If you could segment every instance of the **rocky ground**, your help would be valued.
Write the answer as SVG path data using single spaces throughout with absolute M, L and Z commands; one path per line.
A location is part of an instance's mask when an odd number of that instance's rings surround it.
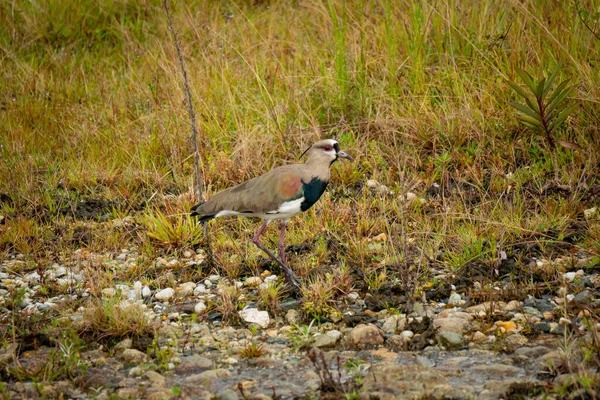
M 336 313 L 319 321 L 309 321 L 300 311 L 300 301 L 284 298 L 276 316 L 258 308 L 256 293 L 261 286 L 272 285 L 282 279 L 270 271 L 235 282 L 214 274 L 198 282 L 156 281 L 96 289 L 92 266 L 102 264 L 115 274 L 132 267 L 139 261 L 135 247 L 117 253 L 94 254 L 81 250 L 43 270 L 28 271 L 24 257 L 16 254 L 3 261 L 0 276 L 0 301 L 8 312 L 2 318 L 3 325 L 27 333 L 4 342 L 0 356 L 4 398 L 133 398 L 156 399 L 176 398 L 237 399 L 345 398 L 378 399 L 468 399 L 533 398 L 549 393 L 558 397 L 576 392 L 577 398 L 594 398 L 594 388 L 586 388 L 584 382 L 597 373 L 593 360 L 598 357 L 598 320 L 593 317 L 600 304 L 598 260 L 583 253 L 567 258 L 534 261 L 537 267 L 562 265 L 565 272 L 546 290 L 534 290 L 518 298 L 510 279 L 493 288 L 477 282 L 457 289 L 454 275 L 439 275 L 421 290 L 422 299 L 410 309 L 373 307 L 373 293 L 352 291 L 339 298 Z M 153 330 L 136 332 L 130 325 L 123 335 L 95 335 L 91 327 L 96 317 L 88 311 L 93 297 L 100 297 L 115 310 L 120 308 L 130 315 L 139 312 Z M 204 256 L 187 250 L 181 257 L 158 258 L 156 265 L 190 267 L 203 262 Z M 223 314 L 223 291 L 235 286 L 245 308 L 233 316 Z M 86 340 L 68 341 L 59 331 L 71 329 Z

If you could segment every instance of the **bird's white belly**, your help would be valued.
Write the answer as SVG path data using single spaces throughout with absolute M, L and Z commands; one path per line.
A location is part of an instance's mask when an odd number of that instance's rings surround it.
M 239 215 L 250 217 L 254 217 L 269 221 L 277 219 L 288 219 L 302 212 L 301 207 L 301 203 L 306 199 L 303 197 L 295 200 L 282 203 L 278 209 L 270 212 L 262 213 L 242 213 L 235 211 L 227 210 L 223 210 L 216 214 L 215 218 L 219 217 Z

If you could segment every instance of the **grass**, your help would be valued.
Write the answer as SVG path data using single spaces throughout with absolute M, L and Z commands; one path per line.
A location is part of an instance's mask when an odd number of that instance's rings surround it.
M 428 3 L 415 0 L 343 1 L 287 3 L 262 1 L 172 3 L 172 14 L 186 61 L 200 132 L 199 144 L 206 197 L 285 163 L 294 163 L 311 141 L 334 136 L 355 161 L 334 164 L 329 190 L 311 210 L 289 222 L 286 237 L 291 265 L 304 281 L 304 310 L 309 318 L 328 317 L 349 290 L 378 292 L 402 281 L 410 299 L 439 271 L 468 276 L 475 267 L 489 272 L 485 284 L 528 268 L 531 257 L 552 259 L 578 252 L 600 256 L 598 213 L 585 218 L 584 211 L 599 206 L 600 120 L 598 0 L 568 2 L 512 1 L 509 7 L 490 0 Z M 158 266 L 156 258 L 179 255 L 204 243 L 203 232 L 186 216 L 193 199 L 193 163 L 181 75 L 160 0 L 20 2 L 11 0 L 0 3 L 0 216 L 0 259 L 23 253 L 31 271 L 81 248 L 102 254 L 136 247 L 142 256 L 138 264 L 117 275 L 103 264 L 86 284 L 96 297 L 104 286 L 123 283 L 164 281 L 209 274 L 209 268 L 193 272 Z M 578 82 L 566 100 L 577 107 L 551 132 L 557 141 L 576 144 L 581 148 L 549 147 L 543 136 L 533 135 L 521 123 L 511 103 L 521 101 L 508 82 L 521 83 L 521 69 L 538 78 L 556 72 L 554 82 Z M 258 229 L 257 223 L 236 218 L 209 223 L 215 256 L 222 275 L 235 280 L 273 268 L 247 239 Z M 222 290 L 220 311 L 230 323 L 238 323 L 239 295 L 233 287 Z M 284 294 L 274 287 L 259 292 L 260 304 L 275 314 Z M 268 229 L 263 242 L 275 248 L 278 229 Z M 370 178 L 390 189 L 386 193 L 364 187 Z M 503 269 L 503 257 L 514 262 L 516 271 Z M 418 201 L 406 202 L 408 191 L 416 195 Z M 555 274 L 568 267 L 557 265 Z

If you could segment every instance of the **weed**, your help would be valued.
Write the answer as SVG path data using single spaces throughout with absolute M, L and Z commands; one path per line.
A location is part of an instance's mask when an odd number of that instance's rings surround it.
M 119 296 L 106 299 L 94 299 L 85 309 L 79 329 L 81 334 L 93 337 L 94 339 L 113 344 L 125 338 L 131 338 L 154 337 L 156 328 L 147 312 L 141 305 L 121 300 Z
M 278 317 L 280 310 L 280 304 L 282 297 L 286 294 L 285 284 L 281 282 L 270 283 L 270 284 L 261 286 L 258 291 L 258 296 L 259 306 L 263 308 L 269 312 L 274 318 Z
M 530 92 L 528 94 L 514 82 L 508 82 L 515 92 L 524 99 L 526 104 L 512 102 L 508 103 L 518 110 L 520 121 L 526 126 L 544 135 L 545 139 L 553 158 L 555 179 L 558 183 L 558 164 L 556 152 L 556 144 L 573 149 L 579 149 L 580 145 L 570 142 L 556 139 L 555 132 L 572 112 L 577 108 L 578 104 L 565 105 L 568 96 L 573 94 L 575 85 L 568 86 L 570 79 L 563 80 L 551 93 L 552 85 L 562 66 L 560 63 L 549 76 L 536 80 L 526 71 L 518 69 L 517 72 Z
M 241 298 L 241 290 L 235 285 L 223 285 L 219 287 L 218 297 L 218 301 L 215 305 L 215 310 L 222 315 L 222 321 L 230 325 L 236 325 L 240 323 L 241 319 L 238 312 L 244 308 L 244 302 Z
M 202 232 L 201 227 L 195 220 L 187 214 L 180 214 L 166 215 L 158 209 L 146 214 L 141 220 L 147 228 L 147 235 L 151 238 L 159 245 L 170 249 L 179 248 L 185 246 L 195 246 L 201 243 Z

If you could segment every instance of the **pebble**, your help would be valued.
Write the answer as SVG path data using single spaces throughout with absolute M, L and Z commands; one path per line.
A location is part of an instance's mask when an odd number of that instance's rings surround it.
M 126 362 L 133 363 L 143 363 L 149 361 L 149 357 L 144 353 L 138 350 L 129 348 L 124 350 L 121 356 Z
M 384 338 L 381 330 L 376 326 L 372 324 L 366 325 L 360 325 L 354 328 L 350 333 L 350 339 L 349 337 L 350 344 L 357 348 L 362 349 L 375 346 L 380 345 L 384 343 Z
M 176 373 L 180 375 L 189 375 L 200 372 L 206 370 L 212 369 L 214 363 L 209 359 L 196 354 L 182 358 L 180 363 L 176 368 Z
M 151 296 L 151 288 L 150 290 L 149 286 L 144 286 L 142 289 L 141 294 L 143 298 L 147 298 Z
M 196 283 L 192 282 L 185 282 L 177 287 L 177 292 L 179 297 L 185 297 L 191 294 L 192 294 L 196 287 Z
M 460 334 L 454 332 L 448 331 L 445 331 L 438 333 L 437 338 L 441 345 L 450 348 L 458 348 L 464 346 L 466 342 L 465 338 Z
M 210 292 L 204 284 L 200 283 L 194 289 L 193 293 L 196 297 L 197 296 L 201 294 L 205 294 L 210 293 Z
M 206 302 L 200 301 L 194 307 L 194 312 L 197 314 L 201 314 L 207 307 L 205 303 Z
M 467 302 L 466 301 L 462 299 L 461 295 L 457 293 L 452 293 L 454 294 L 451 294 L 448 300 L 448 304 L 450 305 L 459 306 L 463 305 Z
M 262 279 L 259 277 L 248 277 L 244 282 L 244 286 L 248 286 L 253 287 L 258 286 L 262 283 Z
M 301 319 L 300 315 L 298 311 L 294 309 L 289 309 L 291 310 L 288 310 L 285 316 L 285 318 L 286 322 L 290 325 L 296 325 L 300 323 Z
M 158 300 L 164 301 L 169 299 L 173 297 L 175 293 L 175 290 L 171 288 L 166 288 L 156 293 L 155 298 Z
M 438 318 L 433 321 L 434 327 L 438 328 L 440 332 L 451 332 L 459 334 L 463 334 L 467 328 L 469 324 L 469 322 L 463 319 L 459 318 L 450 317 L 448 318 Z
M 254 323 L 258 325 L 262 328 L 267 328 L 270 323 L 270 319 L 269 315 L 267 311 L 260 311 L 255 308 L 246 308 L 243 310 L 239 311 L 239 314 L 242 319 L 243 320 L 248 323 Z
M 382 328 L 383 332 L 389 334 L 396 333 L 401 331 L 405 329 L 406 323 L 406 315 L 402 314 L 396 314 L 398 315 L 393 315 L 385 319 Z
M 319 335 L 316 337 L 313 345 L 320 348 L 333 346 L 339 341 L 342 336 L 341 332 L 337 330 L 330 330 L 323 334 Z

